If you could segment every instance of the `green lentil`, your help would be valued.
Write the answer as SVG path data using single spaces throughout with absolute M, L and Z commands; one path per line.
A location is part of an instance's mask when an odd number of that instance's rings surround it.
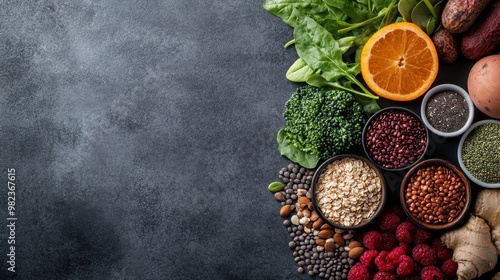
M 464 142 L 462 149 L 462 159 L 465 166 L 472 175 L 479 180 L 486 183 L 500 183 L 500 125 L 493 123 L 487 123 L 475 128 L 467 137 Z

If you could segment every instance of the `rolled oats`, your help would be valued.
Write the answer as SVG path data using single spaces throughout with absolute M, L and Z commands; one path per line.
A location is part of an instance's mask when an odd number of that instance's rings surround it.
M 334 161 L 328 164 L 321 172 L 316 183 L 315 194 L 316 200 L 320 209 L 325 217 L 335 223 L 345 226 L 356 226 L 368 219 L 374 214 L 382 200 L 382 182 L 376 171 L 365 162 L 359 159 L 350 157 L 346 157 Z

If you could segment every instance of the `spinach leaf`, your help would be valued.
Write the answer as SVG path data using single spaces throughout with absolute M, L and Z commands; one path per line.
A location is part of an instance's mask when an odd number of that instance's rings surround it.
M 313 74 L 314 74 L 314 71 L 308 66 L 306 62 L 299 58 L 292 65 L 288 70 L 286 73 L 286 78 L 291 81 L 294 82 L 306 82 L 307 78 Z
M 296 18 L 291 17 L 293 10 L 296 9 L 307 15 L 319 20 L 321 19 L 330 18 L 332 15 L 329 8 L 324 4 L 323 0 L 306 0 L 308 1 L 300 0 L 265 0 L 263 4 L 263 8 L 272 14 L 280 18 L 289 25 L 293 27 L 297 26 Z
M 295 47 L 298 54 L 309 66 L 312 70 L 318 73 L 329 82 L 337 82 L 344 79 L 359 87 L 363 92 L 354 89 L 349 85 L 350 91 L 360 95 L 375 99 L 379 97 L 370 93 L 356 77 L 360 71 L 360 66 L 357 62 L 348 64 L 343 61 L 343 53 L 339 43 L 328 31 L 311 18 L 300 13 L 298 10 L 294 9 L 292 16 L 298 19 L 299 24 L 294 29 Z
M 308 169 L 312 169 L 316 167 L 320 159 L 317 155 L 312 154 L 304 152 L 298 149 L 292 144 L 287 135 L 284 129 L 280 129 L 277 134 L 278 150 L 281 156 Z
M 325 3 L 342 11 L 355 22 L 361 22 L 369 18 L 376 16 L 376 14 L 369 10 L 366 5 L 361 4 L 354 1 L 348 1 L 328 0 L 324 0 Z

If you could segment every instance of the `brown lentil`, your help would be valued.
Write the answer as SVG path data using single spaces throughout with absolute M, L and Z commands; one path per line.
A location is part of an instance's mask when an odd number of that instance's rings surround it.
M 439 165 L 431 165 L 418 170 L 411 178 L 405 189 L 405 202 L 409 211 L 414 217 L 423 222 L 430 224 L 445 224 L 454 221 L 460 214 L 465 206 L 465 196 L 466 192 L 464 183 L 458 175 L 452 170 L 445 166 Z

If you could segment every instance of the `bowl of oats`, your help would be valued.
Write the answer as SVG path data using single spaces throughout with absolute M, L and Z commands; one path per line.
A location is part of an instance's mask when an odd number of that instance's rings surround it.
M 325 161 L 316 169 L 311 182 L 313 206 L 322 219 L 333 227 L 343 229 L 357 229 L 365 227 L 377 218 L 381 212 L 386 200 L 386 187 L 383 175 L 377 167 L 369 160 L 360 156 L 348 154 L 343 154 L 332 157 Z

